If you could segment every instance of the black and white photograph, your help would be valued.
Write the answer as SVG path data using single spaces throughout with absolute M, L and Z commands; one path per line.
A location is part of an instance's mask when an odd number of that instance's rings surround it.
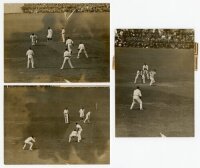
M 115 32 L 115 56 L 116 84 L 116 137 L 194 137 L 194 29 L 117 29 Z
M 27 164 L 110 164 L 110 125 L 109 118 L 110 114 L 109 109 L 109 87 L 74 87 L 52 86 L 5 86 L 4 91 L 4 162 L 6 165 Z
M 5 3 L 4 6 L 4 81 L 7 83 L 70 83 L 97 82 L 109 82 L 110 78 L 110 73 L 109 69 L 110 61 L 110 7 L 110 3 L 27 3 Z

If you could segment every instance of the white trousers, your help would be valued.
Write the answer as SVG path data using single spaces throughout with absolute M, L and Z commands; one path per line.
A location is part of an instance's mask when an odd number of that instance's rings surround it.
M 23 151 L 28 143 L 29 146 L 30 144 L 29 150 L 32 150 L 33 143 L 31 142 L 25 142 L 25 143 L 23 147 Z
M 62 40 L 64 44 L 65 41 L 65 34 L 62 34 Z
M 130 109 L 134 109 L 133 108 L 137 101 L 140 105 L 140 110 L 144 109 L 143 108 L 142 101 L 140 98 L 141 97 L 136 96 L 138 97 L 133 97 L 133 101 L 131 105 Z
M 69 117 L 67 113 L 65 116 L 64 114 L 65 123 L 69 123 Z
M 88 57 L 87 53 L 85 49 L 80 49 L 78 52 L 78 54 L 77 58 L 79 58 L 81 53 L 84 52 L 84 53 L 87 59 Z
M 152 77 L 150 77 L 150 86 L 155 83 L 155 79 Z
M 70 68 L 74 68 L 69 57 L 64 57 L 63 63 L 60 69 L 63 69 L 65 65 L 66 61 L 68 61 L 68 63 L 70 67 Z
M 33 69 L 34 67 L 34 60 L 32 55 L 29 55 L 28 57 L 27 64 L 27 68 L 29 68 L 29 67 L 30 62 Z

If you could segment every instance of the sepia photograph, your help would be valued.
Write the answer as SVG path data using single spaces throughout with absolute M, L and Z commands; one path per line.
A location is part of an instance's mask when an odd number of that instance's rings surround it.
M 109 70 L 110 60 L 110 3 L 26 3 L 5 3 L 4 6 L 4 82 L 9 83 L 61 83 L 106 82 L 110 82 L 110 74 Z
M 29 164 L 110 164 L 110 111 L 110 104 L 109 87 L 75 87 L 53 86 L 5 86 L 4 89 L 4 162 L 6 165 Z
M 116 137 L 194 137 L 194 29 L 117 29 L 115 32 L 115 50 L 116 90 L 116 133 Z

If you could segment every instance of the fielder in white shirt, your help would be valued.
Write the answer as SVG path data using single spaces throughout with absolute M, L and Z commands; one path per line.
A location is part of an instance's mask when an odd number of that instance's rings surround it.
M 65 43 L 65 30 L 66 29 L 62 28 L 61 33 L 62 38 L 62 42 Z
M 72 137 L 77 137 L 78 139 L 78 132 L 75 130 L 77 129 L 73 130 L 69 136 L 69 144 L 71 141 Z
M 31 45 L 36 45 L 37 41 L 37 34 L 36 36 L 33 32 L 30 36 L 31 41 Z
M 66 44 L 67 47 L 69 52 L 72 53 L 72 49 L 73 43 L 72 39 L 69 38 L 71 37 L 67 37 Z
M 24 142 L 23 150 L 25 150 L 27 144 L 30 145 L 29 150 L 32 150 L 33 144 L 35 141 L 36 143 L 35 137 L 31 136 L 32 137 L 28 137 Z
M 85 115 L 84 112 L 85 114 L 85 109 L 83 108 L 82 107 L 79 111 L 79 115 L 81 120 L 83 120 Z
M 76 122 L 76 127 L 78 139 L 78 142 L 80 142 L 82 138 L 81 139 L 81 134 L 83 130 L 81 126 L 77 123 Z
M 60 69 L 63 69 L 65 65 L 66 61 L 68 61 L 68 65 L 69 63 L 70 68 L 74 68 L 71 62 L 71 58 L 70 60 L 71 54 L 68 50 L 69 49 L 65 49 L 65 51 L 63 55 L 64 58 L 63 63 Z
M 52 40 L 53 32 L 53 31 L 49 26 L 48 28 L 47 37 L 47 41 Z
M 138 88 L 134 90 L 133 93 L 133 101 L 131 105 L 130 110 L 132 110 L 136 102 L 137 101 L 140 105 L 140 110 L 143 110 L 143 107 L 141 98 L 142 96 L 141 91 L 139 87 L 136 87 Z
M 79 59 L 80 57 L 80 55 L 83 51 L 86 57 L 87 58 L 88 58 L 87 51 L 86 53 L 85 45 L 81 42 L 80 41 L 78 48 L 78 54 L 77 58 Z
M 91 112 L 89 112 L 91 111 L 87 112 L 86 117 L 84 121 L 85 124 L 87 122 L 90 123 L 90 118 Z
M 30 62 L 33 69 L 34 67 L 35 69 L 34 65 L 34 58 L 33 60 L 34 50 L 33 52 L 32 48 L 29 48 L 26 53 L 27 58 L 28 56 L 27 61 L 27 70 L 29 67 Z
M 152 86 L 155 82 L 155 78 L 154 78 L 156 74 L 156 70 L 153 70 L 149 72 L 150 78 L 150 86 Z
M 147 64 L 145 62 L 144 65 L 142 67 L 144 75 L 148 76 L 147 77 L 148 80 L 149 78 L 149 71 L 148 73 L 149 68 Z
M 65 123 L 69 123 L 69 112 L 68 108 L 65 108 L 64 111 L 64 115 Z

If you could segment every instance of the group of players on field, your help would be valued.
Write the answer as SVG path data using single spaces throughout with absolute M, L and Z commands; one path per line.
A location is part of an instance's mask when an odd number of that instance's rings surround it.
M 145 62 L 143 66 L 142 65 L 142 70 L 137 70 L 134 82 L 135 85 L 137 82 L 138 78 L 140 78 L 141 82 L 141 83 L 145 84 L 146 83 L 146 79 L 150 80 L 150 86 L 152 86 L 155 82 L 155 78 L 154 78 L 156 74 L 156 70 L 155 69 L 150 71 L 149 72 L 149 68 L 147 64 Z
M 62 27 L 61 34 L 62 42 L 66 45 L 65 52 L 64 50 L 63 57 L 64 57 L 62 65 L 60 69 L 63 69 L 65 65 L 66 61 L 67 61 L 70 67 L 70 68 L 74 68 L 74 67 L 71 62 L 72 50 L 74 44 L 73 40 L 69 37 L 66 38 L 65 31 L 64 27 L 63 29 Z M 26 54 L 27 58 L 28 56 L 27 63 L 27 69 L 29 69 L 29 65 L 31 64 L 31 67 L 34 68 L 35 68 L 34 63 L 34 56 L 35 54 L 31 46 L 27 51 Z M 78 50 L 77 59 L 79 59 L 82 52 L 85 54 L 86 58 L 88 58 L 88 55 L 86 51 L 84 43 L 80 42 L 79 41 Z M 31 45 L 34 46 L 38 43 L 38 38 L 36 34 L 34 33 L 33 33 L 30 35 Z M 47 42 L 51 41 L 53 38 L 53 30 L 49 27 L 48 26 L 47 35 Z
M 146 82 L 146 77 L 149 81 L 150 79 L 150 84 L 148 85 L 152 86 L 155 82 L 156 69 L 155 71 L 155 69 L 150 71 L 149 72 L 149 67 L 145 62 L 143 66 L 142 65 L 142 70 L 137 70 L 134 82 L 135 85 L 137 82 L 138 78 L 140 78 L 141 82 L 141 83 L 145 84 Z M 138 103 L 139 103 L 140 107 L 140 110 L 144 110 L 143 109 L 142 94 L 139 86 L 137 86 L 136 89 L 134 89 L 132 97 L 133 97 L 132 102 L 130 108 L 130 110 L 132 110 L 135 104 Z
M 69 141 L 69 143 L 73 140 L 71 139 L 76 140 L 77 138 L 77 142 L 81 142 L 82 138 L 81 139 L 81 134 L 83 130 L 82 126 L 77 122 L 76 121 L 75 127 L 69 135 L 68 143 Z M 82 109 L 81 107 L 79 111 L 80 123 L 81 121 L 85 124 L 86 123 L 90 123 L 90 121 L 91 111 L 88 111 L 85 115 L 85 109 L 83 106 Z M 36 138 L 33 136 L 29 136 L 31 137 L 26 138 L 24 142 L 24 145 L 22 149 L 23 149 L 24 151 L 29 144 L 29 150 L 33 150 L 32 148 L 35 142 L 36 142 Z M 64 122 L 65 124 L 69 124 L 70 122 L 69 112 L 68 108 L 65 108 L 63 113 L 64 115 Z

